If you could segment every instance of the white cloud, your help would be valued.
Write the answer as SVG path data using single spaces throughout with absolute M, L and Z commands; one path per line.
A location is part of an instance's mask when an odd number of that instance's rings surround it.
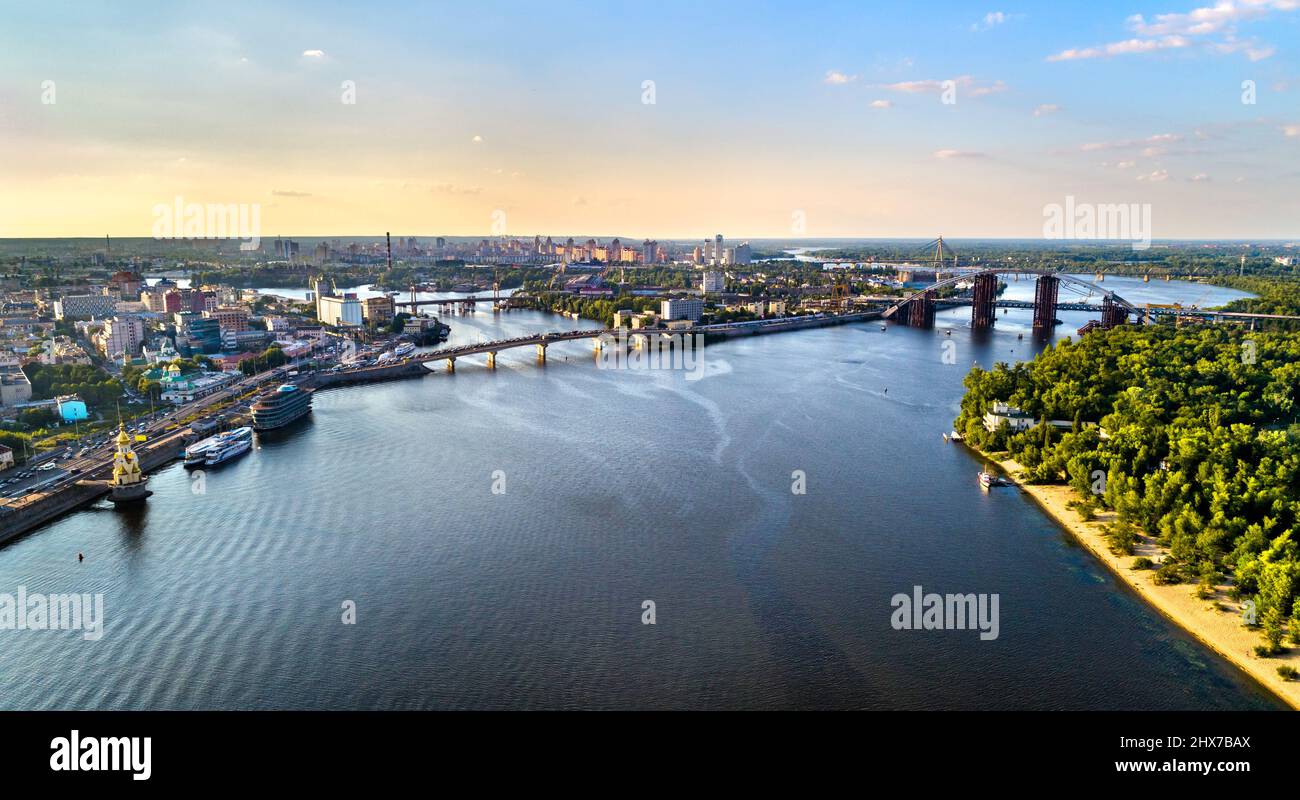
M 1137 53 L 1145 53 L 1169 49 L 1177 49 L 1191 46 L 1191 41 L 1183 36 L 1168 36 L 1158 39 L 1131 39 L 1090 48 L 1068 49 L 1048 57 L 1047 60 L 1053 62 L 1098 58 Z
M 982 153 L 969 151 L 964 151 L 953 149 L 942 149 L 934 152 L 934 157 L 941 159 L 968 158 L 982 158 L 986 156 Z
M 1094 47 L 1069 49 L 1048 57 L 1049 61 L 1076 60 L 1190 47 L 1199 39 L 1209 51 L 1221 54 L 1243 53 L 1253 63 L 1275 54 L 1275 47 L 1255 40 L 1238 40 L 1235 33 L 1238 23 L 1260 19 L 1274 12 L 1288 12 L 1300 8 L 1300 0 L 1217 0 L 1214 5 L 1195 8 L 1189 12 L 1157 14 L 1150 20 L 1138 13 L 1127 18 L 1125 26 L 1139 37 Z M 1222 36 L 1219 41 L 1208 41 L 1213 36 Z
M 1036 117 L 1044 116 L 1056 113 L 1060 110 L 1060 106 L 1056 104 L 1043 104 L 1038 106 L 1034 109 L 1033 114 Z
M 879 99 L 871 102 L 870 107 L 877 109 L 887 109 L 892 107 L 892 102 L 888 100 Z
M 858 77 L 856 74 L 851 75 L 835 70 L 828 70 L 825 75 L 823 82 L 829 85 L 844 85 L 856 81 Z
M 1289 124 L 1282 127 L 1283 132 L 1286 137 L 1300 137 L 1300 124 Z
M 1007 89 L 1005 82 L 1001 80 L 990 82 L 981 82 L 969 75 L 963 75 L 948 80 L 932 79 L 899 82 L 885 85 L 881 88 L 893 91 L 905 93 L 940 93 L 944 91 L 949 83 L 972 96 L 982 96 L 1001 92 Z
M 1137 176 L 1137 180 L 1141 181 L 1156 182 L 1162 182 L 1168 179 L 1169 175 L 1167 170 L 1160 169 L 1147 174 Z
M 1213 44 L 1212 49 L 1216 52 L 1222 54 L 1244 53 L 1249 61 L 1253 63 L 1264 60 L 1274 55 L 1276 51 L 1273 46 L 1260 43 L 1256 40 L 1238 40 L 1234 37 L 1228 36 L 1225 41 Z
M 301 191 L 272 189 L 271 194 L 272 196 L 281 197 L 291 197 L 295 198 L 310 197 L 310 193 Z
M 302 56 L 310 58 L 321 58 L 325 55 L 323 50 L 317 49 L 311 49 L 303 51 Z
M 1189 180 L 1193 182 L 1206 182 L 1210 181 L 1210 177 L 1205 173 L 1198 173 L 1193 175 Z
M 1180 142 L 1185 138 L 1182 134 L 1164 133 L 1150 136 L 1140 140 L 1128 140 L 1095 142 L 1085 143 L 1079 147 L 1084 152 L 1128 148 L 1144 146 L 1143 154 L 1150 156 L 1165 152 L 1158 145 Z
M 476 134 L 472 137 L 471 142 L 477 144 L 482 143 L 483 140 L 481 136 Z
M 1013 17 L 1001 11 L 993 11 L 987 13 L 980 22 L 976 23 L 971 26 L 972 31 L 980 31 L 987 30 L 1007 22 Z
M 1240 21 L 1259 18 L 1267 15 L 1272 11 L 1291 11 L 1300 6 L 1295 0 L 1221 0 L 1213 6 L 1201 7 L 1185 13 L 1171 13 L 1157 14 L 1149 23 L 1142 14 L 1131 15 L 1127 21 L 1129 27 L 1137 33 L 1147 36 L 1159 36 L 1173 34 L 1200 36 L 1223 31 L 1230 28 Z

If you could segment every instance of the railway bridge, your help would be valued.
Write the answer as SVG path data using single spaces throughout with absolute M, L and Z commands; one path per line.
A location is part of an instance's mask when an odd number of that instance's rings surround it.
M 904 297 L 882 312 L 885 319 L 915 327 L 931 327 L 934 321 L 935 305 L 939 299 L 939 290 L 965 282 L 973 283 L 969 301 L 972 307 L 971 325 L 973 329 L 987 329 L 995 324 L 997 307 L 1033 308 L 1033 330 L 1040 335 L 1047 335 L 1056 323 L 1055 315 L 1058 310 L 1100 311 L 1101 325 L 1107 328 L 1126 323 L 1134 315 L 1141 315 L 1141 310 L 1114 292 L 1100 286 L 1064 273 L 1044 270 L 1002 270 L 988 269 L 954 275 Z M 1036 275 L 1035 300 L 1031 303 L 997 300 L 998 278 L 1000 274 Z M 1100 305 L 1084 303 L 1061 303 L 1059 295 L 1062 284 L 1077 291 L 1086 291 L 1087 296 L 1099 295 L 1101 299 Z

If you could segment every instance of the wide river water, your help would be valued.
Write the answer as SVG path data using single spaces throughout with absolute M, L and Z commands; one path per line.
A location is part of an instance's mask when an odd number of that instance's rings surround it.
M 588 343 L 554 345 L 543 367 L 530 348 L 503 352 L 493 373 L 476 357 L 422 379 L 319 391 L 310 420 L 202 476 L 202 486 L 177 463 L 154 474 L 146 506 L 126 513 L 102 503 L 0 547 L 0 592 L 103 593 L 106 622 L 99 642 L 70 631 L 0 631 L 0 708 L 721 708 L 726 707 L 1144 709 L 1274 708 L 1279 705 L 1259 687 L 1140 602 L 1016 489 L 980 490 L 973 454 L 942 439 L 957 411 L 967 368 L 1032 356 L 1027 310 L 1000 315 L 994 333 L 974 338 L 965 308 L 939 314 L 939 332 L 867 323 L 731 341 L 707 347 L 702 380 L 672 371 L 598 370 Z M 926 591 L 999 594 L 999 637 L 983 642 L 976 631 L 894 631 L 889 598 L 919 585 Z M 452 344 L 588 325 L 540 312 L 448 314 Z M 1241 293 L 1197 285 L 1108 278 L 1105 285 L 1131 300 L 1219 304 Z M 1088 317 L 1065 312 L 1057 335 L 1071 335 Z M 1007 297 L 1031 298 L 1032 283 L 1012 282 Z M 956 343 L 957 365 L 943 363 L 944 341 Z M 642 624 L 645 600 L 655 603 L 655 625 Z M 355 625 L 341 620 L 348 601 L 356 604 Z M 806 493 L 792 492 L 796 470 L 805 475 Z

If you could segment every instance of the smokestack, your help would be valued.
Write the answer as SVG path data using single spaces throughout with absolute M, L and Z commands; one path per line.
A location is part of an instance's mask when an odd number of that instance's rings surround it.
M 386 232 L 387 254 L 387 267 L 390 272 L 392 268 L 391 251 L 391 236 L 389 232 Z

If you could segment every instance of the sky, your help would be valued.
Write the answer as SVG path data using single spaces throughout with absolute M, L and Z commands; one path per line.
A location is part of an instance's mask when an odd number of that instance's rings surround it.
M 256 205 L 263 235 L 623 235 L 654 238 L 925 237 L 1041 237 L 1049 204 L 1149 204 L 1154 238 L 1300 238 L 1300 0 L 1091 0 L 1087 2 L 658 2 L 190 3 L 0 2 L 0 237 L 149 236 L 165 206 L 183 203 Z

